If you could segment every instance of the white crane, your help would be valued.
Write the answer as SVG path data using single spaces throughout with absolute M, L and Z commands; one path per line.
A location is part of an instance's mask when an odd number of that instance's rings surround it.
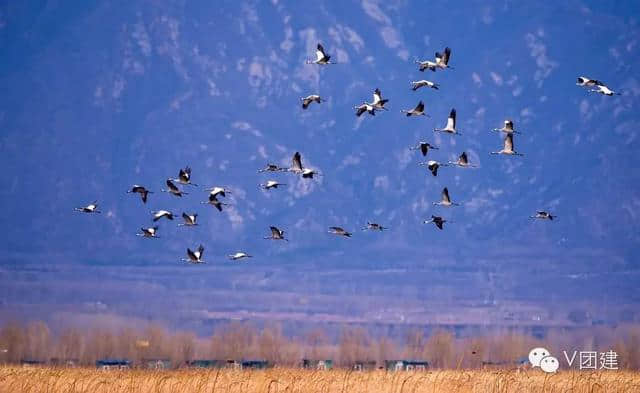
M 266 190 L 269 190 L 275 188 L 276 190 L 279 186 L 283 186 L 287 185 L 285 183 L 281 183 L 277 181 L 273 180 L 268 180 L 266 183 L 260 184 L 260 187 Z
M 508 119 L 507 119 L 505 120 L 504 121 L 504 126 L 501 128 L 494 128 L 493 131 L 499 132 L 503 132 L 507 134 L 516 133 L 516 134 L 520 134 L 520 132 L 514 130 L 514 124 L 512 120 Z
M 277 240 L 283 240 L 287 241 L 289 240 L 284 237 L 285 231 L 282 230 L 274 226 L 270 226 L 271 236 L 265 237 L 264 238 L 264 239 Z
M 604 83 L 598 80 L 589 78 L 587 77 L 581 76 L 577 78 L 577 80 L 576 85 L 585 87 L 600 86 L 604 86 Z
M 590 89 L 589 92 L 602 94 L 603 95 L 610 96 L 617 95 L 621 95 L 621 93 L 616 92 L 604 85 L 597 85 L 595 89 Z
M 422 79 L 424 80 L 414 81 L 411 82 L 412 86 L 412 90 L 415 91 L 423 87 L 427 87 L 438 90 L 439 89 L 439 85 L 431 81 Z
M 175 215 L 171 212 L 166 210 L 160 210 L 152 212 L 153 217 L 153 221 L 156 222 L 163 218 L 165 218 L 169 220 L 173 220 Z
M 285 171 L 288 169 L 279 166 L 276 164 L 269 163 L 263 168 L 258 170 L 258 173 L 267 172 L 274 172 Z
M 290 168 L 288 170 L 291 172 L 298 174 L 302 173 L 303 169 L 303 167 L 301 159 L 301 155 L 299 152 L 295 152 L 292 158 L 292 164 Z
M 183 211 L 182 216 L 184 222 L 180 224 L 177 225 L 180 226 L 197 226 L 197 220 L 198 214 L 194 213 L 189 214 Z
M 507 134 L 504 139 L 504 145 L 503 149 L 499 151 L 491 152 L 491 154 L 513 155 L 519 156 L 523 156 L 523 154 L 518 152 L 514 151 L 513 136 L 513 134 Z
M 167 179 L 166 182 L 168 189 L 161 189 L 162 192 L 166 192 L 177 197 L 181 197 L 184 195 L 188 195 L 188 193 L 183 191 L 178 188 L 178 186 L 173 183 L 172 179 Z
M 609 96 L 617 95 L 621 95 L 620 93 L 616 93 L 605 85 L 602 81 L 595 79 L 588 78 L 588 77 L 581 76 L 577 78 L 576 85 L 584 87 L 593 87 L 588 91 L 591 92 L 598 93 Z
M 383 99 L 379 88 L 374 89 L 373 97 L 373 101 L 371 104 L 375 110 L 385 110 L 387 109 L 383 106 L 390 100 L 386 99 Z
M 408 149 L 413 150 L 420 150 L 423 156 L 426 156 L 430 148 L 431 149 L 439 150 L 439 148 L 434 146 L 427 142 L 421 141 L 419 141 L 417 146 L 411 147 Z
M 415 108 L 408 110 L 401 110 L 402 113 L 406 113 L 407 118 L 408 117 L 413 116 L 425 116 L 430 117 L 430 115 L 426 114 L 424 111 L 425 107 L 423 101 L 419 101 L 419 102 L 415 107 Z
M 301 154 L 297 151 L 292 158 L 292 165 L 289 171 L 297 174 L 301 174 L 302 178 L 310 178 L 312 179 L 314 175 L 322 175 L 318 171 L 308 168 L 304 168 L 302 164 L 301 158 Z
M 456 135 L 461 135 L 461 133 L 456 130 L 456 109 L 452 108 L 446 124 L 445 128 L 442 129 L 434 128 L 434 132 L 441 132 Z
M 322 102 L 322 98 L 318 95 L 313 94 L 315 95 L 310 95 L 301 99 L 302 101 L 302 107 L 303 109 L 307 109 L 312 102 L 315 102 L 319 104 Z
M 434 160 L 430 160 L 426 162 L 419 163 L 419 165 L 426 166 L 433 176 L 437 176 L 438 168 L 446 166 L 448 166 L 448 164 L 443 164 L 437 161 Z
M 203 204 L 209 204 L 215 207 L 218 211 L 222 212 L 222 206 L 229 206 L 229 204 L 228 203 L 224 203 L 218 200 L 216 196 L 217 195 L 210 194 L 208 200 L 209 201 L 204 201 L 200 203 Z
M 127 191 L 127 193 L 136 193 L 140 194 L 140 195 L 142 202 L 146 204 L 148 198 L 148 194 L 154 193 L 147 189 L 143 186 L 137 185 L 133 185 L 130 190 Z
M 216 186 L 206 189 L 206 191 L 210 191 L 210 196 L 212 196 L 216 197 L 219 195 L 226 197 L 226 194 L 230 194 L 232 193 L 228 188 L 217 186 Z
M 157 235 L 158 226 L 154 226 L 152 227 L 146 227 L 148 228 L 142 227 L 141 229 L 141 233 L 138 233 L 135 235 L 147 238 L 159 238 Z
M 436 71 L 437 63 L 433 61 L 427 60 L 421 61 L 417 60 L 416 59 L 414 63 L 419 64 L 419 69 L 422 73 L 423 72 L 427 69 L 431 70 L 432 71 Z
M 318 171 L 310 168 L 303 168 L 302 172 L 301 173 L 301 177 L 305 179 L 313 179 L 314 175 L 322 176 L 321 175 Z
M 459 167 L 468 168 L 475 168 L 478 166 L 469 163 L 467 154 L 466 152 L 462 152 L 456 161 L 449 161 L 448 164 L 450 165 L 454 165 Z
M 186 262 L 193 264 L 202 264 L 206 263 L 206 262 L 202 260 L 203 252 L 204 252 L 204 248 L 201 244 L 196 251 L 194 251 L 189 248 L 187 248 L 187 255 L 188 259 L 182 258 L 181 261 Z
M 445 47 L 445 48 L 442 54 L 438 52 L 435 53 L 435 58 L 437 67 L 443 69 L 449 68 L 453 68 L 448 65 L 451 55 L 451 50 L 449 47 Z
M 319 43 L 317 44 L 316 55 L 316 60 L 307 60 L 306 63 L 309 64 L 316 64 L 320 65 L 337 64 L 330 61 L 331 56 L 326 54 L 324 49 L 322 45 Z
M 352 235 L 353 234 L 340 227 L 334 226 L 330 227 L 328 232 L 335 235 L 347 237 L 351 237 Z
M 433 202 L 433 205 L 447 207 L 455 206 L 459 206 L 459 204 L 457 203 L 452 202 L 450 196 L 449 197 L 449 192 L 447 187 L 444 187 L 441 194 L 441 200 L 437 202 Z
M 427 68 L 432 71 L 436 71 L 439 67 L 439 69 L 453 68 L 448 65 L 449 60 L 451 55 L 451 49 L 448 47 L 446 47 L 443 53 L 437 52 L 435 54 L 435 61 L 430 61 L 428 60 L 424 61 L 420 61 L 416 60 L 415 62 L 419 65 L 419 70 L 424 72 Z
M 314 175 L 315 175 L 322 176 L 320 175 L 322 174 L 317 171 L 309 168 L 305 168 L 302 173 L 302 178 L 309 179 L 313 179 Z
M 389 229 L 377 223 L 373 222 L 367 222 L 366 226 L 362 228 L 362 230 L 381 231 Z
M 444 222 L 445 223 L 453 223 L 453 221 L 446 220 L 439 216 L 431 215 L 431 219 L 425 220 L 422 222 L 426 224 L 429 223 L 434 223 L 437 228 L 441 230 L 443 229 Z
M 236 252 L 236 253 L 228 255 L 228 258 L 235 261 L 238 260 L 240 260 L 246 258 L 252 258 L 253 256 L 248 254 L 244 252 Z
M 98 210 L 97 211 L 98 207 L 97 201 L 95 201 L 83 207 L 74 208 L 75 211 L 85 213 L 100 213 L 102 212 Z
M 179 170 L 179 173 L 178 178 L 170 179 L 183 185 L 186 185 L 197 186 L 197 184 L 191 183 L 191 168 L 188 166 L 184 168 Z
M 366 112 L 373 116 L 375 116 L 375 108 L 370 104 L 366 102 L 364 102 L 358 106 L 354 106 L 354 109 L 356 109 L 356 116 L 359 117 Z
M 550 220 L 550 221 L 558 217 L 546 211 L 537 211 L 535 215 L 529 217 L 533 219 Z

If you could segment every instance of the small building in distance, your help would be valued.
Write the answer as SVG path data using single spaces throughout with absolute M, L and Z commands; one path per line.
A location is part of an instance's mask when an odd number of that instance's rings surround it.
M 428 361 L 412 360 L 385 360 L 385 366 L 386 370 L 391 371 L 425 371 L 428 367 Z
M 242 362 L 236 361 L 238 360 L 229 359 L 225 361 L 225 368 L 234 369 L 242 369 L 243 367 L 243 366 Z
M 141 363 L 143 368 L 150 369 L 154 369 L 159 370 L 170 369 L 171 367 L 171 360 L 169 359 L 143 359 Z
M 268 361 L 264 360 L 243 360 L 241 363 L 241 368 L 244 369 L 265 369 L 271 366 Z
M 329 370 L 333 368 L 333 361 L 330 359 L 325 360 L 303 359 L 302 362 L 302 368 L 306 369 L 325 370 Z
M 101 359 L 96 361 L 96 367 L 101 370 L 122 369 L 131 369 L 131 362 L 126 359 Z
M 192 360 L 187 362 L 187 367 L 200 368 L 210 368 L 221 369 L 225 368 L 236 369 L 242 369 L 242 363 L 231 359 L 227 360 L 205 359 L 198 359 L 196 360 Z
M 44 366 L 45 364 L 45 362 L 40 360 L 30 359 L 22 359 L 20 362 L 21 366 L 24 367 L 33 367 Z
M 528 357 L 522 357 L 514 361 L 482 361 L 482 369 L 522 369 L 526 368 L 530 365 Z
M 73 358 L 64 359 L 58 358 L 51 358 L 50 361 L 50 365 L 51 365 L 55 367 L 77 367 L 80 363 L 79 359 Z
M 197 360 L 186 361 L 187 367 L 200 368 L 225 368 L 227 362 L 223 360 L 203 359 L 195 359 Z
M 352 366 L 352 370 L 357 371 L 368 371 L 375 370 L 376 368 L 376 362 L 374 361 L 355 361 Z

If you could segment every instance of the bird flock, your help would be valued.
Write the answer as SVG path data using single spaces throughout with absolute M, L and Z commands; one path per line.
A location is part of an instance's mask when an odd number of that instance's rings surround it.
M 316 176 L 323 176 L 319 170 L 304 166 L 300 152 L 294 152 L 289 169 L 270 162 L 257 173 L 277 173 L 288 172 L 310 181 Z M 189 194 L 186 187 L 200 187 L 191 178 L 191 167 L 180 168 L 176 178 L 169 178 L 165 180 L 166 189 L 160 191 L 179 198 Z M 504 134 L 502 150 L 489 152 L 491 155 L 524 156 L 524 154 L 515 150 L 514 135 L 522 133 L 515 130 L 513 120 L 506 119 L 502 128 L 494 128 L 492 131 Z M 420 72 L 428 70 L 434 72 L 454 69 L 449 63 L 452 51 L 447 47 L 441 52 L 436 52 L 433 60 L 416 60 Z M 151 211 L 152 226 L 143 226 L 136 235 L 143 238 L 159 238 L 159 220 L 173 221 L 177 216 L 169 210 Z M 380 88 L 376 88 L 373 93 L 373 101 L 354 106 L 356 116 L 368 115 L 375 116 L 377 111 L 387 111 L 386 105 L 390 100 L 383 98 Z M 426 167 L 433 177 L 438 175 L 438 168 L 452 166 L 463 168 L 477 168 L 476 164 L 470 163 L 466 152 L 463 151 L 456 161 L 441 162 L 431 159 L 418 164 Z M 204 189 L 209 192 L 207 200 L 199 203 L 213 206 L 220 212 L 230 204 L 221 200 L 233 192 L 226 187 L 216 186 Z M 589 88 L 589 92 L 597 93 L 607 96 L 620 95 L 598 80 L 581 76 L 576 79 L 578 86 Z M 456 109 L 452 108 L 443 128 L 434 128 L 434 132 L 445 134 L 455 137 L 463 135 L 456 127 Z M 179 260 L 191 264 L 204 264 L 204 246 L 200 243 L 196 249 L 186 248 L 186 257 Z M 321 44 L 317 44 L 316 60 L 307 60 L 306 64 L 323 66 L 336 64 L 326 52 Z M 432 202 L 434 206 L 448 208 L 462 205 L 452 199 L 447 186 L 441 190 L 441 200 Z M 146 204 L 152 191 L 141 185 L 136 184 L 131 186 L 127 193 L 139 195 L 142 203 Z M 194 212 L 181 212 L 183 222 L 178 224 L 179 228 L 198 226 L 198 214 Z M 425 104 L 421 99 L 414 108 L 401 110 L 408 117 L 431 116 L 425 112 Z M 439 150 L 439 148 L 426 141 L 420 141 L 409 150 L 419 150 L 423 157 L 427 158 L 431 150 Z M 264 239 L 288 241 L 284 230 L 272 225 Z M 424 87 L 439 90 L 441 86 L 432 81 L 423 79 L 411 82 L 411 89 L 415 91 Z M 320 104 L 325 100 L 317 94 L 311 94 L 301 99 L 303 110 L 308 110 L 313 103 Z M 442 231 L 445 223 L 449 224 L 454 222 L 438 215 L 433 215 L 424 221 L 425 225 L 432 223 Z M 100 213 L 97 200 L 85 206 L 75 207 L 75 211 L 86 214 L 95 214 Z M 276 180 L 270 179 L 258 185 L 260 189 L 269 191 L 288 184 Z M 353 237 L 353 233 L 341 227 L 330 226 L 327 233 L 347 238 Z M 557 216 L 543 209 L 528 217 L 533 219 L 553 221 Z M 390 229 L 376 222 L 368 222 L 361 229 L 365 231 L 382 231 Z M 243 250 L 227 255 L 230 260 L 236 261 L 254 257 Z

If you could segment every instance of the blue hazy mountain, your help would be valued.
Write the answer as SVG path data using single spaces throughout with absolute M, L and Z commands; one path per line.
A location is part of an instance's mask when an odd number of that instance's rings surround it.
M 474 2 L 455 7 L 446 2 L 273 2 L 105 2 L 86 4 L 55 2 L 6 2 L 0 9 L 0 130 L 0 159 L 3 169 L 0 264 L 0 292 L 7 315 L 53 318 L 61 313 L 102 313 L 167 320 L 176 325 L 198 326 L 193 321 L 239 316 L 288 320 L 303 315 L 336 315 L 336 320 L 437 323 L 437 310 L 447 310 L 453 321 L 494 322 L 509 319 L 563 323 L 567 309 L 583 308 L 596 318 L 616 320 L 622 308 L 637 309 L 640 241 L 638 130 L 639 6 L 635 3 L 569 2 L 565 4 Z M 176 227 L 180 220 L 159 222 L 159 239 L 144 239 L 135 235 L 157 209 L 198 213 L 199 227 Z M 409 148 L 422 139 L 440 147 L 425 158 L 448 162 L 465 150 L 476 169 L 442 167 L 436 178 L 418 163 L 426 159 Z M 318 169 L 322 175 L 310 181 L 290 173 L 257 174 L 269 161 L 287 167 L 295 151 L 301 152 L 304 165 Z M 508 118 L 516 123 L 515 145 L 524 157 L 490 156 L 502 147 L 502 135 L 491 131 Z M 165 181 L 189 165 L 197 187 L 183 186 L 189 194 L 179 198 L 161 192 Z M 452 47 L 451 70 L 419 73 L 415 60 L 429 59 L 446 46 Z M 380 88 L 390 110 L 357 118 L 352 107 L 372 98 L 373 89 Z M 600 79 L 622 96 L 605 97 L 574 85 L 579 75 Z M 206 186 L 230 187 L 223 213 L 199 202 L 207 200 Z M 206 266 L 180 265 L 186 250 L 204 244 Z M 338 64 L 323 67 L 307 64 L 319 42 Z M 459 137 L 433 133 L 434 127 L 444 127 L 450 109 L 456 108 Z M 407 118 L 399 110 L 413 107 L 421 99 L 431 117 Z M 140 183 L 153 191 L 146 206 L 126 189 Z M 434 213 L 454 222 L 441 231 L 422 222 Z M 459 207 L 433 207 L 445 185 Z M 266 241 L 270 224 L 285 229 L 289 242 Z M 256 256 L 247 263 L 228 262 L 226 255 L 242 249 Z M 410 90 L 411 80 L 434 80 L 441 89 Z M 97 199 L 102 214 L 86 215 L 72 211 Z M 553 222 L 531 220 L 529 216 L 542 209 L 558 214 Z M 327 229 L 335 224 L 355 233 L 350 239 L 329 235 Z M 300 97 L 320 94 L 325 101 L 302 110 Z M 383 233 L 360 231 L 369 220 L 391 228 Z M 264 192 L 257 185 L 271 178 L 288 186 Z

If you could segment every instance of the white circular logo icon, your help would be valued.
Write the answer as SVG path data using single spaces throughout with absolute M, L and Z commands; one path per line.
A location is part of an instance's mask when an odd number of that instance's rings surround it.
M 540 347 L 531 350 L 528 357 L 529 361 L 534 368 L 537 367 L 541 366 L 541 360 L 546 357 L 551 355 L 550 354 L 550 353 L 547 349 Z
M 553 373 L 557 371 L 559 367 L 559 363 L 558 359 L 552 356 L 547 356 L 540 360 L 540 366 L 543 371 L 549 373 Z

